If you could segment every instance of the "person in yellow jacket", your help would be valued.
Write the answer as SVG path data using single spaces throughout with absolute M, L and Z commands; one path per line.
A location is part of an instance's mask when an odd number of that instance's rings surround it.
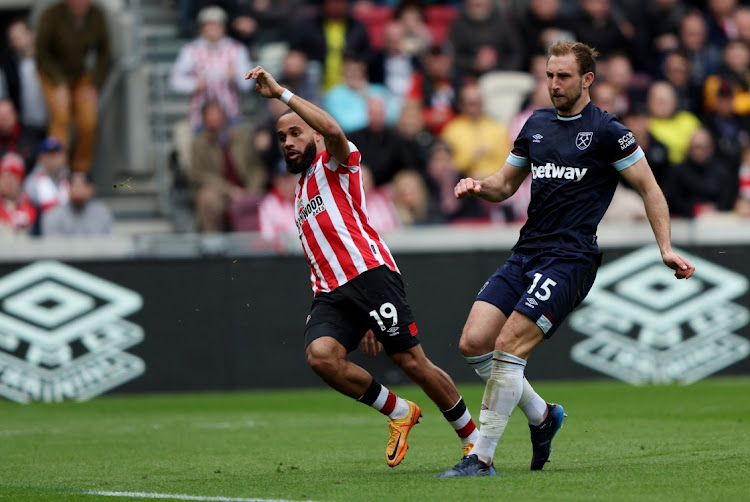
M 461 89 L 459 99 L 459 114 L 447 123 L 441 134 L 443 140 L 450 146 L 454 156 L 454 162 L 461 173 L 467 176 L 482 178 L 486 177 L 497 171 L 498 167 L 503 165 L 511 148 L 507 127 L 485 114 L 482 97 L 479 87 L 475 84 L 468 84 Z

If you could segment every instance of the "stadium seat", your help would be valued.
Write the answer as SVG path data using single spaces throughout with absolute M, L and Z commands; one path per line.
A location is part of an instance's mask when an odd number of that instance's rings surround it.
M 535 78 L 530 74 L 525 72 L 505 71 L 492 71 L 479 77 L 478 84 L 484 103 L 486 113 L 507 126 L 511 119 L 521 108 L 526 98 L 535 86 Z
M 354 8 L 352 12 L 352 16 L 364 24 L 368 34 L 372 48 L 377 51 L 384 49 L 384 33 L 386 24 L 393 16 L 393 12 L 392 8 L 387 6 L 365 5 Z
M 425 17 L 427 26 L 433 37 L 434 43 L 441 44 L 449 38 L 452 24 L 458 16 L 460 12 L 458 8 L 448 5 L 430 5 L 425 8 Z

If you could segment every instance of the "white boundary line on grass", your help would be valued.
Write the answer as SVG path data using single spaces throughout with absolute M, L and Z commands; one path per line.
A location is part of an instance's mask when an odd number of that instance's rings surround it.
M 123 492 L 107 491 L 89 490 L 84 494 L 114 497 L 124 497 L 148 499 L 167 499 L 187 501 L 216 502 L 299 502 L 283 499 L 247 498 L 240 498 L 217 496 L 202 496 L 183 494 L 152 493 L 142 492 Z M 307 502 L 313 502 L 308 500 Z

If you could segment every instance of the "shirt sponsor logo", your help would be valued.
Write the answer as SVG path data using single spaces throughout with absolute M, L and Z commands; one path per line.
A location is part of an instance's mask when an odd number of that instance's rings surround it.
M 617 140 L 620 146 L 621 150 L 625 150 L 626 149 L 635 143 L 635 138 L 632 132 L 629 132 Z
M 321 195 L 317 195 L 303 206 L 301 200 L 299 200 L 298 205 L 302 207 L 298 209 L 298 215 L 296 221 L 298 231 L 301 232 L 303 223 L 310 217 L 315 216 L 326 210 Z
M 533 179 L 543 178 L 564 179 L 573 180 L 575 183 L 581 181 L 588 169 L 586 168 L 578 168 L 562 166 L 558 166 L 552 163 L 548 163 L 544 165 L 534 165 L 532 162 L 531 168 Z
M 579 132 L 576 138 L 576 145 L 579 150 L 585 150 L 591 143 L 593 136 L 593 132 Z
M 138 293 L 56 261 L 38 261 L 0 279 L 0 395 L 20 403 L 35 401 L 53 402 L 68 399 L 83 401 L 90 399 L 137 377 L 145 371 L 145 364 L 141 359 L 123 351 L 143 340 L 143 329 L 123 318 L 142 309 L 142 298 Z
M 750 356 L 750 340 L 732 332 L 750 323 L 750 310 L 730 300 L 747 294 L 749 280 L 740 274 L 711 262 L 676 250 L 696 266 L 696 271 L 689 281 L 676 281 L 671 270 L 662 264 L 658 247 L 648 245 L 604 266 L 599 270 L 595 284 L 582 307 L 569 316 L 572 329 L 589 336 L 571 349 L 571 358 L 578 363 L 635 385 L 654 383 L 693 383 Z

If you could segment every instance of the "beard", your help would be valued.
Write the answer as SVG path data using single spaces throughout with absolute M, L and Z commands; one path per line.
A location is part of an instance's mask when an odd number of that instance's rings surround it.
M 561 96 L 556 96 L 550 95 L 550 97 L 556 110 L 560 112 L 568 112 L 577 104 L 581 97 L 582 93 L 582 85 L 576 89 L 572 89 L 568 94 L 564 94 Z M 555 98 L 559 98 L 564 96 L 566 100 L 559 104 L 556 103 Z
M 306 146 L 304 150 L 298 158 L 294 160 L 289 159 L 286 152 L 285 155 L 286 167 L 288 172 L 292 174 L 299 174 L 306 171 L 311 166 L 317 155 L 317 150 L 315 141 L 313 138 Z

